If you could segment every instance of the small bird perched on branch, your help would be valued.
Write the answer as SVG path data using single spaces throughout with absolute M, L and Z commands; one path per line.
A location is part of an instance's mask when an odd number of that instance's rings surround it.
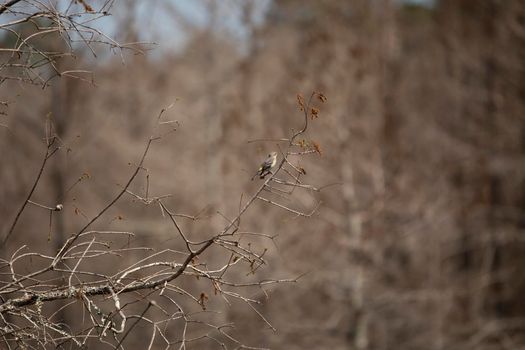
M 266 160 L 261 164 L 259 168 L 255 174 L 252 178 L 252 181 L 258 175 L 260 179 L 264 179 L 267 175 L 271 173 L 271 169 L 276 165 L 277 157 L 277 152 L 271 152 L 268 156 Z

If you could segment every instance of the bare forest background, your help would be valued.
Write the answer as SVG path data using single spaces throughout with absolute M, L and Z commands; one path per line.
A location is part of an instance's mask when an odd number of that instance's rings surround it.
M 185 325 L 175 322 L 163 329 L 175 339 L 172 344 L 158 335 L 152 340 L 151 324 L 130 320 L 125 326 L 133 329 L 123 341 L 88 342 L 89 348 L 165 348 L 214 349 L 246 346 L 279 349 L 525 349 L 525 67 L 525 2 L 518 0 L 444 0 L 418 3 L 386 0 L 324 1 L 198 1 L 190 13 L 175 5 L 181 1 L 114 1 L 97 28 L 130 48 L 101 44 L 67 46 L 57 33 L 37 37 L 37 45 L 75 54 L 51 58 L 58 71 L 72 73 L 54 77 L 48 65 L 42 73 L 52 78 L 39 80 L 9 65 L 0 79 L 0 234 L 6 236 L 39 171 L 50 133 L 59 147 L 47 163 L 36 188 L 1 252 L 3 289 L 14 278 L 39 268 L 37 258 L 24 261 L 11 276 L 9 261 L 20 248 L 53 256 L 68 238 L 108 204 L 123 187 L 137 163 L 162 109 L 170 130 L 158 143 L 154 143 L 128 192 L 104 213 L 95 225 L 100 229 L 134 233 L 118 244 L 131 250 L 87 264 L 91 270 L 109 274 L 107 270 L 129 265 L 161 249 L 185 250 L 184 245 L 159 205 L 145 205 L 149 197 L 170 194 L 161 203 L 195 218 L 181 223 L 191 239 L 204 240 L 235 216 L 245 193 L 253 192 L 264 180 L 249 180 L 269 151 L 284 152 L 279 140 L 302 128 L 303 116 L 297 93 L 307 100 L 313 90 L 321 94 L 304 136 L 298 138 L 308 150 L 296 163 L 304 180 L 321 190 L 281 201 L 287 206 L 313 215 L 298 215 L 261 200 L 244 214 L 240 225 L 262 235 L 245 236 L 245 254 L 256 256 L 248 268 L 235 270 L 237 281 L 252 281 L 255 274 L 260 284 L 247 287 L 242 297 L 226 303 L 213 280 L 185 274 L 173 302 L 185 311 Z M 80 334 L 89 317 L 80 300 L 56 301 L 44 306 L 28 305 L 70 333 Z M 0 319 L 2 348 L 22 347 L 19 339 L 9 338 L 25 321 L 12 309 Z M 0 38 L 2 64 L 12 61 L 13 36 L 6 30 Z M 197 257 L 208 270 L 225 256 L 217 249 Z M 33 348 L 77 348 L 76 341 L 30 343 Z M 27 21 L 9 28 L 27 38 L 35 29 Z M 135 314 L 152 318 L 163 313 L 136 305 L 129 306 Z M 108 2 L 84 0 L 74 4 L 95 11 Z M 27 284 L 17 291 L 8 288 L 1 301 L 23 296 Z M 67 277 L 40 285 L 67 285 Z M 151 294 L 141 290 L 134 298 L 147 301 Z M 102 296 L 92 304 L 105 305 L 112 296 Z M 227 332 L 208 323 L 232 325 Z M 152 249 L 132 251 L 132 246 Z M 267 279 L 277 283 L 262 286 Z

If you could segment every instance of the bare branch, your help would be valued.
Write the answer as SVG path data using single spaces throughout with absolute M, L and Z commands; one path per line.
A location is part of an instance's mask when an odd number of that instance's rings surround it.
M 47 145 L 45 154 L 44 154 L 41 165 L 38 171 L 37 175 L 29 192 L 26 198 L 17 212 L 13 221 L 9 229 L 5 235 L 2 241 L 1 247 L 4 247 L 13 232 L 20 217 L 26 206 L 29 202 L 40 180 L 48 159 L 54 154 L 57 149 L 52 150 L 54 143 L 56 139 L 54 137 Z

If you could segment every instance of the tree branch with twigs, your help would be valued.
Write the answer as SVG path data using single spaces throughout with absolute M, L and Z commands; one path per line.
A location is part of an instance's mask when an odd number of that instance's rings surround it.
M 7 2 L 0 6 L 0 33 L 2 44 L 0 50 L 0 84 L 9 81 L 14 81 L 46 87 L 54 77 L 68 77 L 83 80 L 91 83 L 93 79 L 89 70 L 83 69 L 66 68 L 61 62 L 67 58 L 74 58 L 83 50 L 87 50 L 93 57 L 97 57 L 97 46 L 103 46 L 116 51 L 124 61 L 124 51 L 141 52 L 140 46 L 145 43 L 119 43 L 99 28 L 98 24 L 102 18 L 109 16 L 114 1 L 105 1 L 99 4 L 92 1 L 54 1 L 16 0 Z
M 256 289 L 266 295 L 266 289 L 272 285 L 297 282 L 299 277 L 277 279 L 257 277 L 260 269 L 267 265 L 267 248 L 262 247 L 257 240 L 274 241 L 275 236 L 242 228 L 241 223 L 248 210 L 261 204 L 269 205 L 288 215 L 309 218 L 318 210 L 319 203 L 307 211 L 292 207 L 290 202 L 299 190 L 314 194 L 321 190 L 303 180 L 304 170 L 289 157 L 304 157 L 310 155 L 315 148 L 305 135 L 311 119 L 315 118 L 311 111 L 315 96 L 324 103 L 324 95 L 314 92 L 306 102 L 301 97 L 298 103 L 304 118 L 304 125 L 287 140 L 286 148 L 280 150 L 282 158 L 271 172 L 248 197 L 241 196 L 237 213 L 231 218 L 227 218 L 223 227 L 204 239 L 196 239 L 199 235 L 187 229 L 188 225 L 204 219 L 198 214 L 194 216 L 177 212 L 167 202 L 169 195 L 151 196 L 147 187 L 144 196 L 131 190 L 131 186 L 145 173 L 148 187 L 150 181 L 145 162 L 154 144 L 176 130 L 179 124 L 163 121 L 165 109 L 158 114 L 154 134 L 147 140 L 145 148 L 128 179 L 108 203 L 83 226 L 70 236 L 55 254 L 30 251 L 27 246 L 18 247 L 9 257 L 0 260 L 0 272 L 4 276 L 0 284 L 0 342 L 7 346 L 47 347 L 63 345 L 85 346 L 94 342 L 101 342 L 116 348 L 124 347 L 132 329 L 139 324 L 150 325 L 153 329 L 148 342 L 150 349 L 157 341 L 184 348 L 186 344 L 206 339 L 224 346 L 231 344 L 238 347 L 249 348 L 232 335 L 232 324 L 213 322 L 213 312 L 209 310 L 210 296 L 187 281 L 207 281 L 214 294 L 228 304 L 235 300 L 246 304 L 271 330 L 276 329 L 257 307 L 262 302 L 249 294 Z M 133 232 L 93 228 L 98 221 L 121 200 L 134 200 L 145 206 L 158 206 L 160 220 L 169 220 L 177 237 L 177 246 L 160 248 L 156 246 L 132 246 L 128 241 L 137 235 Z M 62 324 L 56 317 L 57 310 L 52 307 L 58 300 L 66 303 L 61 307 L 81 310 L 85 317 L 74 324 Z M 55 209 L 31 201 L 31 191 L 22 208 L 30 202 L 43 210 Z M 125 263 L 107 264 L 114 257 L 126 257 Z M 198 336 L 188 335 L 197 326 L 206 331 Z M 168 331 L 166 327 L 171 323 L 180 324 L 176 331 Z M 24 272 L 27 266 L 39 266 L 32 271 Z M 13 226 L 3 241 L 9 241 Z M 62 150 L 58 145 L 53 152 Z

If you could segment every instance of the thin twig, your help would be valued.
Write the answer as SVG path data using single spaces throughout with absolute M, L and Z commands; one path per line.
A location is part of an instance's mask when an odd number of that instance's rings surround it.
M 51 149 L 56 139 L 52 137 L 52 139 L 48 144 L 40 167 L 34 182 L 26 198 L 23 202 L 16 215 L 14 220 L 11 225 L 1 244 L 1 247 L 4 247 L 7 241 L 10 237 L 13 232 L 20 217 L 26 206 L 29 202 L 40 180 L 47 162 L 51 155 L 55 152 L 50 150 Z
M 2 14 L 12 6 L 21 1 L 22 0 L 11 0 L 9 1 L 3 5 L 0 5 L 0 15 Z

